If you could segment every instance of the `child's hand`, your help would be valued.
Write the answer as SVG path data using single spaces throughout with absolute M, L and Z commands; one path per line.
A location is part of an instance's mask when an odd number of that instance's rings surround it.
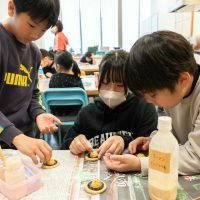
M 39 115 L 36 118 L 36 122 L 39 129 L 41 133 L 43 133 L 56 132 L 58 128 L 57 127 L 55 124 L 56 122 L 59 126 L 60 125 L 62 124 L 60 120 L 58 118 L 51 114 L 45 113 L 43 113 Z
M 81 134 L 79 135 L 78 136 L 74 138 L 69 147 L 70 151 L 74 154 L 77 155 L 82 153 L 86 151 L 90 152 L 93 151 L 92 147 L 90 143 L 86 138 L 85 135 Z
M 149 147 L 150 138 L 148 137 L 139 137 L 137 138 L 131 142 L 129 144 L 129 148 L 128 146 L 129 151 L 131 154 L 135 154 L 138 150 L 147 151 Z
M 105 163 L 107 168 L 115 171 L 122 172 L 135 171 L 139 171 L 141 170 L 141 166 L 139 158 L 136 157 L 136 156 L 128 154 L 122 155 L 112 155 L 108 153 L 106 153 L 104 157 L 104 161 Z
M 48 78 L 51 78 L 53 74 L 49 72 L 47 72 L 46 75 Z
M 43 163 L 49 160 L 51 160 L 50 159 L 52 155 L 52 148 L 43 140 L 39 139 L 35 139 L 27 136 L 23 134 L 19 134 L 21 135 L 17 135 L 13 140 L 13 143 L 18 150 L 22 153 L 30 157 L 35 164 L 39 163 L 37 157 L 39 157 L 40 162 Z
M 101 145 L 97 151 L 99 155 L 99 158 L 106 153 L 117 154 L 121 154 L 123 152 L 124 148 L 124 141 L 122 137 L 120 136 L 115 135 L 115 136 L 110 137 Z

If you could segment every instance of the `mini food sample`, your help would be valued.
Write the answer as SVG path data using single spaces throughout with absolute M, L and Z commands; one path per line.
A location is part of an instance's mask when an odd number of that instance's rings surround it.
M 98 153 L 95 151 L 89 153 L 85 156 L 85 160 L 90 161 L 96 161 L 100 158 L 98 158 Z
M 137 155 L 136 153 L 136 157 L 144 157 L 146 156 L 142 153 L 138 153 Z
M 49 169 L 57 167 L 59 164 L 57 160 L 51 158 L 50 160 L 45 163 L 43 163 L 42 168 L 45 169 Z
M 106 189 L 106 184 L 100 180 L 98 179 L 94 179 L 92 180 L 86 184 L 84 188 L 87 193 L 92 194 L 99 194 L 105 191 Z
M 148 151 L 143 151 L 139 150 L 135 155 L 137 157 L 148 157 Z

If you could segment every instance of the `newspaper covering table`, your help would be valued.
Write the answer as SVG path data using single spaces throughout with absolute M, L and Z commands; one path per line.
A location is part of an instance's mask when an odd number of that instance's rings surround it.
M 41 176 L 43 185 L 40 189 L 27 196 L 22 199 L 25 200 L 149 200 L 148 190 L 148 186 L 147 177 L 143 177 L 139 174 L 131 173 L 118 173 L 112 172 L 107 170 L 102 159 L 98 161 L 94 162 L 85 161 L 83 156 L 81 157 L 72 155 L 69 151 L 65 150 L 53 150 L 53 157 L 61 164 L 57 167 L 52 169 L 45 170 L 41 169 L 42 174 Z M 195 176 L 188 176 L 180 177 L 179 181 L 181 186 L 179 186 L 177 200 L 200 199 L 200 175 Z M 107 190 L 103 193 L 99 195 L 91 195 L 87 194 L 84 190 L 84 184 L 93 178 L 99 178 L 107 184 Z M 17 152 L 19 151 L 13 151 L 19 154 L 25 162 L 30 162 L 29 158 Z M 7 198 L 0 194 L 0 200 L 6 200 Z M 40 168 L 41 164 L 36 167 Z
M 142 176 L 138 173 L 119 173 L 108 171 L 105 166 L 103 160 L 101 160 L 94 162 L 87 161 L 80 157 L 76 157 L 76 164 L 74 168 L 73 175 L 71 178 L 70 184 L 68 190 L 68 199 L 73 200 L 134 200 L 149 200 L 148 187 L 148 178 Z M 177 200 L 188 200 L 192 199 L 195 200 L 200 199 L 200 175 L 195 176 L 185 176 L 179 177 L 180 186 L 178 187 Z M 84 186 L 87 181 L 93 178 L 98 178 L 105 182 L 107 186 L 107 190 L 103 193 L 98 195 L 93 196 L 88 194 L 84 191 Z M 193 185 L 191 181 L 196 181 Z

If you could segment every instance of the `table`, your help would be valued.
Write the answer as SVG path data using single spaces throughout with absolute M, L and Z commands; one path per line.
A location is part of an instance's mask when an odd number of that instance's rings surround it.
M 79 64 L 80 71 L 81 69 L 83 71 L 87 74 L 85 75 L 92 74 L 95 72 L 99 72 L 99 66 L 97 65 L 87 65 Z
M 96 59 L 96 64 L 99 65 L 103 57 L 102 56 L 94 55 L 95 61 Z M 73 59 L 78 63 L 80 63 L 80 60 L 82 56 L 73 56 Z
M 93 75 L 89 75 L 87 76 L 83 76 L 81 77 L 83 85 L 85 89 L 88 96 L 89 97 L 99 96 L 98 95 L 98 89 L 95 84 L 95 76 Z M 42 93 L 48 89 L 49 87 L 49 83 L 50 79 L 46 79 L 47 78 L 43 79 L 39 79 L 39 88 L 41 93 Z
M 72 155 L 69 151 L 63 151 L 59 150 L 61 151 L 53 151 L 53 157 L 60 162 L 60 165 L 56 168 L 49 170 L 45 170 L 41 169 L 41 176 L 43 185 L 40 189 L 36 191 L 24 198 L 22 199 L 25 200 L 66 200 L 67 198 L 68 193 L 69 189 L 68 188 L 70 184 L 71 178 L 72 173 L 76 158 L 76 157 Z M 6 152 L 17 152 L 23 159 L 23 161 L 27 162 L 31 162 L 31 161 L 28 157 L 23 155 L 17 151 L 11 150 L 3 150 Z M 4 196 L 0 194 L 0 199 L 3 200 L 8 200 Z M 40 164 L 36 167 L 40 168 Z
M 98 89 L 95 82 L 95 75 L 89 75 L 85 76 L 81 76 L 81 79 L 84 87 L 87 93 L 87 95 L 92 97 L 93 96 L 98 96 Z
M 130 173 L 115 173 L 107 170 L 102 159 L 96 162 L 91 162 L 85 161 L 83 157 L 73 156 L 69 151 L 65 150 L 53 150 L 53 158 L 60 162 L 59 166 L 55 168 L 46 170 L 41 169 L 42 173 L 41 175 L 43 184 L 41 188 L 33 193 L 22 199 L 25 200 L 68 200 L 66 199 L 73 200 L 149 200 L 148 191 L 147 177 L 141 177 L 140 174 Z M 92 178 L 101 178 L 107 185 L 107 190 L 102 194 L 93 196 L 88 194 L 84 191 L 84 181 L 90 180 Z M 178 190 L 177 200 L 186 200 L 191 199 L 188 194 L 183 188 L 191 187 L 193 185 L 197 185 L 197 180 L 200 184 L 200 175 L 195 176 L 186 176 L 180 180 L 181 184 Z M 16 152 L 22 157 L 25 162 L 30 162 L 29 158 L 21 154 L 17 151 L 13 150 L 4 150 L 7 151 L 12 151 Z M 5 200 L 7 199 L 0 194 L 0 200 Z M 200 194 L 197 190 L 196 193 Z M 39 164 L 37 167 L 39 168 Z

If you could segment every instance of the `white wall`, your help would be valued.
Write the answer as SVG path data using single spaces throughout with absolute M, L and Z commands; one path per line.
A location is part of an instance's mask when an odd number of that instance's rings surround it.
M 171 30 L 181 34 L 186 38 L 190 38 L 192 35 L 193 34 L 195 35 L 199 33 L 200 34 L 199 22 L 200 18 L 200 15 L 197 11 L 194 15 L 194 26 L 192 30 L 192 12 L 188 12 L 184 13 L 183 12 L 175 13 L 170 13 L 168 12 L 169 8 L 172 4 L 176 2 L 176 0 L 170 0 L 166 1 L 160 0 L 151 0 L 152 6 L 151 5 L 152 11 L 151 9 L 152 15 L 153 15 L 157 14 L 158 18 L 158 22 L 157 27 L 158 30 Z
M 6 19 L 8 18 L 7 8 L 8 4 L 8 0 L 0 0 L 1 1 L 0 4 L 0 22 L 1 22 Z
M 123 49 L 130 51 L 130 49 L 137 39 L 138 39 L 139 35 L 139 0 L 123 0 L 122 9 L 122 39 Z
M 154 24 L 156 20 L 157 17 L 157 29 L 160 30 L 169 30 L 174 31 L 175 29 L 175 14 L 173 13 L 169 13 L 169 7 L 177 0 L 169 0 L 165 1 L 161 0 L 151 0 L 151 15 L 153 19 L 154 17 Z M 154 28 L 155 30 L 155 27 Z
M 8 0 L 0 0 L 0 22 L 2 22 L 9 17 L 8 14 L 8 7 L 7 9 L 8 5 Z M 44 46 L 43 44 L 44 42 L 42 37 L 40 40 L 36 41 L 36 44 L 40 47 Z

